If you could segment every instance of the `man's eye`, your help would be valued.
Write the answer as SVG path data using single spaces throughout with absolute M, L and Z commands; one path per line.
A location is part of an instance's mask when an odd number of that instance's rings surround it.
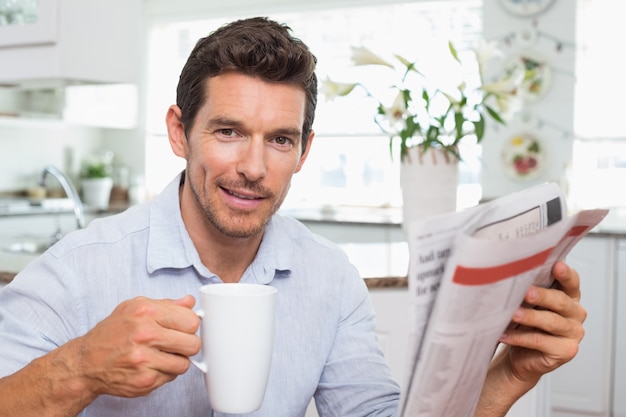
M 219 132 L 224 136 L 233 136 L 235 133 L 233 129 L 220 129 Z
M 280 145 L 288 145 L 293 143 L 294 142 L 290 139 L 285 137 L 276 137 L 275 140 L 276 143 Z

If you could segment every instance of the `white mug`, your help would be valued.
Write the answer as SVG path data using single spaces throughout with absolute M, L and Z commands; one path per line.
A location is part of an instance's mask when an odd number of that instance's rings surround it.
M 273 349 L 274 333 L 274 313 L 276 288 L 266 285 L 242 283 L 207 284 L 200 288 L 200 310 L 196 312 L 201 318 L 202 362 L 192 360 L 193 364 L 203 371 L 206 386 L 212 409 L 219 412 L 235 414 L 252 412 L 261 408 L 268 380 Z

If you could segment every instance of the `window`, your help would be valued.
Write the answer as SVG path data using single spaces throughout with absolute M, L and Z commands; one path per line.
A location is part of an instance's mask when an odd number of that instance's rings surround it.
M 350 47 L 360 45 L 379 51 L 393 51 L 428 64 L 428 57 L 441 52 L 441 46 L 451 39 L 460 51 L 477 43 L 482 31 L 482 1 L 457 0 L 453 1 L 425 1 L 409 3 L 273 13 L 271 18 L 288 24 L 297 36 L 307 43 L 318 58 L 318 76 L 321 81 L 328 75 L 340 81 L 350 66 Z M 388 141 L 373 121 L 374 110 L 373 103 L 357 98 L 346 98 L 330 103 L 320 96 L 314 127 L 316 138 L 309 157 L 301 172 L 294 176 L 293 185 L 285 203 L 286 207 L 341 205 L 379 207 L 397 207 L 401 205 L 398 161 L 393 161 L 389 154 Z M 157 192 L 170 180 L 174 172 L 182 168 L 183 162 L 170 155 L 164 129 L 164 115 L 168 106 L 175 102 L 175 89 L 180 71 L 195 41 L 234 17 L 225 18 L 161 23 L 152 26 L 149 39 L 149 67 L 147 109 L 147 168 L 150 191 Z M 471 156 L 461 163 L 461 182 L 470 190 L 479 190 L 460 195 L 459 206 L 468 206 L 478 203 L 480 191 L 478 169 L 479 147 L 475 146 L 464 153 Z

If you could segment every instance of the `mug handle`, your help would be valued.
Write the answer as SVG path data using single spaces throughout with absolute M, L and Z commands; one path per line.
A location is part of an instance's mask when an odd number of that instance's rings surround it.
M 189 358 L 191 363 L 197 368 L 201 371 L 206 374 L 208 371 L 207 365 L 202 362 Z M 194 311 L 201 320 L 204 318 L 204 314 L 203 310 Z

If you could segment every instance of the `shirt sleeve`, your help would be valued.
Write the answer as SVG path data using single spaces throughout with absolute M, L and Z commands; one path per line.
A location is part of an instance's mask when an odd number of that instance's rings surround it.
M 355 270 L 343 281 L 341 290 L 342 306 L 341 315 L 332 349 L 322 374 L 315 397 L 319 414 L 324 417 L 389 416 L 396 416 L 399 402 L 399 387 L 392 377 L 387 363 L 379 346 L 375 330 L 375 317 L 368 290 L 363 280 Z
M 63 273 L 62 268 L 53 257 L 45 254 L 32 262 L 15 277 L 12 282 L 0 290 L 0 377 L 9 375 L 19 370 L 36 358 L 42 356 L 79 335 L 79 301 L 62 279 Z

